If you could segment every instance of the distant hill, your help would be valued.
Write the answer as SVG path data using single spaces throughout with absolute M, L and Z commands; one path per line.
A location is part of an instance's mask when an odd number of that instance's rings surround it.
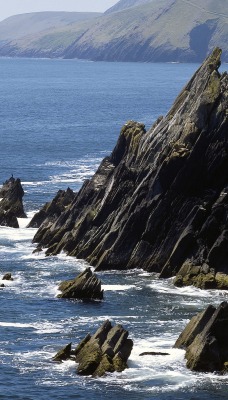
M 43 54 L 52 57 L 58 56 L 65 50 L 67 46 L 71 44 L 75 37 L 70 35 L 71 31 L 71 26 L 77 24 L 94 19 L 102 15 L 101 13 L 85 12 L 38 12 L 34 13 L 29 13 L 12 16 L 0 22 L 0 56 L 25 56 L 23 55 L 33 56 L 42 57 Z M 46 49 L 42 45 L 42 38 L 45 42 L 48 36 L 55 31 L 58 38 L 57 48 L 50 42 L 49 50 L 49 54 L 46 54 Z M 68 33 L 69 41 L 67 42 L 64 37 L 64 28 Z M 40 48 L 38 49 L 35 43 L 39 43 L 40 40 Z
M 66 13 L 58 18 L 56 13 L 49 13 L 28 14 L 12 17 L 0 23 L 0 56 L 78 58 L 96 60 L 120 61 L 161 62 L 201 62 L 205 57 L 216 45 L 223 49 L 223 60 L 228 61 L 228 0 L 121 0 L 104 14 Z M 25 22 L 20 23 L 23 17 Z M 35 15 L 38 19 L 34 22 Z
M 105 14 L 109 14 L 115 12 L 123 11 L 123 10 L 137 6 L 154 1 L 154 2 L 158 0 L 120 0 L 120 1 L 106 11 Z

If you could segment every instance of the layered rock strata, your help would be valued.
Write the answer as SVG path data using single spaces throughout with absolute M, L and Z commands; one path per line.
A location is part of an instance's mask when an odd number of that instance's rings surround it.
M 142 268 L 146 270 L 160 273 L 161 278 L 178 275 L 178 285 L 195 284 L 200 287 L 217 287 L 220 280 L 220 287 L 227 288 L 228 258 L 228 120 L 228 73 L 219 73 L 221 50 L 216 48 L 196 72 L 177 98 L 168 114 L 159 118 L 148 132 L 142 123 L 130 121 L 122 128 L 117 144 L 110 156 L 105 158 L 91 180 L 86 181 L 68 209 L 52 222 L 51 226 L 44 222 L 33 239 L 41 246 L 48 247 L 47 254 L 54 255 L 63 251 L 72 256 L 85 259 L 98 270 Z M 194 280 L 192 279 L 192 271 L 196 272 Z
M 103 291 L 101 288 L 101 282 L 94 273 L 90 270 L 92 269 L 88 268 L 80 274 L 74 279 L 62 282 L 58 288 L 62 293 L 57 296 L 60 298 L 78 299 L 85 300 L 103 300 Z
M 187 349 L 186 350 L 187 367 L 192 370 L 205 372 L 224 371 L 225 373 L 228 363 L 228 343 L 227 339 L 228 335 L 228 302 L 223 302 L 217 309 L 211 305 L 205 310 L 194 317 L 192 319 L 181 334 L 174 347 Z
M 9 180 L 6 180 L 0 190 L 0 225 L 5 226 L 16 228 L 19 228 L 19 226 L 17 218 L 26 218 L 26 215 L 24 211 L 23 204 L 22 200 L 24 195 L 24 191 L 22 187 L 20 179 L 16 179 L 12 176 Z
M 52 360 L 60 362 L 69 358 L 76 361 L 77 365 L 77 373 L 81 375 L 97 377 L 105 375 L 108 372 L 122 372 L 127 366 L 127 361 L 131 353 L 133 347 L 133 343 L 131 339 L 128 339 L 128 332 L 120 325 L 112 326 L 109 320 L 106 320 L 103 324 L 96 332 L 93 336 L 89 334 L 79 343 L 75 350 L 71 350 L 71 343 L 57 353 Z
M 35 228 L 39 228 L 41 224 L 45 221 L 46 226 L 51 226 L 52 222 L 53 221 L 57 219 L 61 214 L 64 210 L 65 211 L 72 201 L 75 195 L 75 194 L 69 187 L 66 191 L 64 190 L 59 190 L 53 200 L 45 204 L 41 210 L 34 215 L 28 226 L 29 227 Z

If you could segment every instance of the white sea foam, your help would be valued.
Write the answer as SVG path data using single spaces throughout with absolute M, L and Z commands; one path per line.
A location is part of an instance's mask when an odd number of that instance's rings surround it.
M 181 287 L 182 288 L 177 287 L 172 284 L 172 280 L 168 279 L 170 280 L 155 280 L 151 283 L 148 286 L 155 291 L 161 293 L 181 296 L 182 298 L 186 296 L 187 297 L 196 297 L 197 299 L 201 298 L 213 298 L 216 296 L 222 296 L 227 294 L 227 291 L 217 290 L 205 290 L 197 288 L 193 286 Z
M 0 226 L 0 238 L 3 239 L 7 239 L 14 242 L 17 241 L 31 240 L 33 237 L 36 231 L 36 229 L 34 228 L 18 228 L 18 229 L 7 227 Z
M 0 322 L 0 326 L 5 327 L 21 328 L 33 328 L 35 327 L 31 324 L 23 323 L 17 323 L 13 322 L 15 323 L 7 322 Z
M 128 290 L 134 288 L 136 288 L 136 285 L 102 285 L 102 289 L 106 291 L 123 291 Z
M 53 324 L 46 321 L 37 322 L 33 323 L 21 323 L 0 321 L 0 327 L 12 328 L 25 329 L 34 329 L 38 335 L 39 334 L 56 333 L 61 332 L 62 326 L 61 324 Z

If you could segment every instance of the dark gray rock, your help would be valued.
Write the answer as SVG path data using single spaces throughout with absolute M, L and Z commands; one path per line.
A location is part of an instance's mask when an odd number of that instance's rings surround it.
M 111 155 L 103 160 L 93 178 L 85 183 L 68 209 L 53 221 L 50 227 L 42 223 L 33 241 L 47 248 L 47 255 L 54 255 L 63 251 L 72 256 L 85 259 L 98 270 L 142 268 L 147 271 L 160 273 L 160 277 L 166 278 L 178 275 L 176 282 L 179 286 L 191 283 L 204 288 L 227 288 L 228 261 L 228 173 L 228 120 L 227 116 L 228 100 L 228 75 L 219 73 L 221 50 L 216 48 L 194 75 L 177 98 L 168 114 L 164 118 L 160 117 L 148 132 L 143 124 L 130 121 L 122 128 L 117 144 Z M 195 276 L 200 279 L 192 279 L 194 270 Z
M 3 276 L 2 280 L 6 280 L 13 281 L 14 279 L 12 277 L 11 273 L 7 273 Z
M 191 320 L 176 342 L 175 347 L 180 348 L 185 348 L 186 350 L 187 367 L 192 370 L 204 372 L 225 371 L 228 361 L 228 343 L 227 339 L 228 335 L 228 302 L 224 302 L 216 309 L 212 306 L 210 306 Z
M 92 269 L 88 268 L 81 273 L 73 280 L 65 281 L 60 284 L 59 289 L 62 293 L 58 296 L 59 298 L 78 299 L 86 300 L 90 299 L 93 300 L 103 300 L 103 290 L 101 290 L 101 282 L 94 273 L 90 270 Z
M 45 204 L 41 210 L 34 215 L 32 219 L 28 225 L 28 227 L 36 228 L 40 227 L 41 224 L 45 222 L 49 227 L 53 221 L 60 216 L 62 212 L 66 210 L 66 209 L 70 204 L 73 201 L 75 194 L 69 187 L 66 191 L 62 190 L 59 190 L 54 199 L 51 201 Z
M 144 352 L 138 355 L 140 356 L 144 356 L 148 355 L 155 356 L 161 355 L 163 356 L 170 355 L 169 353 L 159 352 Z
M 8 180 L 6 180 L 0 190 L 0 225 L 5 226 L 16 228 L 19 228 L 19 226 L 17 218 L 26 218 L 26 215 L 24 211 L 22 199 L 24 195 L 24 192 L 21 183 L 20 179 L 16 179 L 12 177 Z

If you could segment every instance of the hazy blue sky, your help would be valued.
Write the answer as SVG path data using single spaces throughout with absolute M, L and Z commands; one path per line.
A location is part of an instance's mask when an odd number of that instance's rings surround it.
M 0 15 L 0 21 L 12 15 L 24 13 L 34 12 L 41 11 L 91 11 L 102 12 L 104 11 L 119 1 L 117 0 L 1 0 Z

